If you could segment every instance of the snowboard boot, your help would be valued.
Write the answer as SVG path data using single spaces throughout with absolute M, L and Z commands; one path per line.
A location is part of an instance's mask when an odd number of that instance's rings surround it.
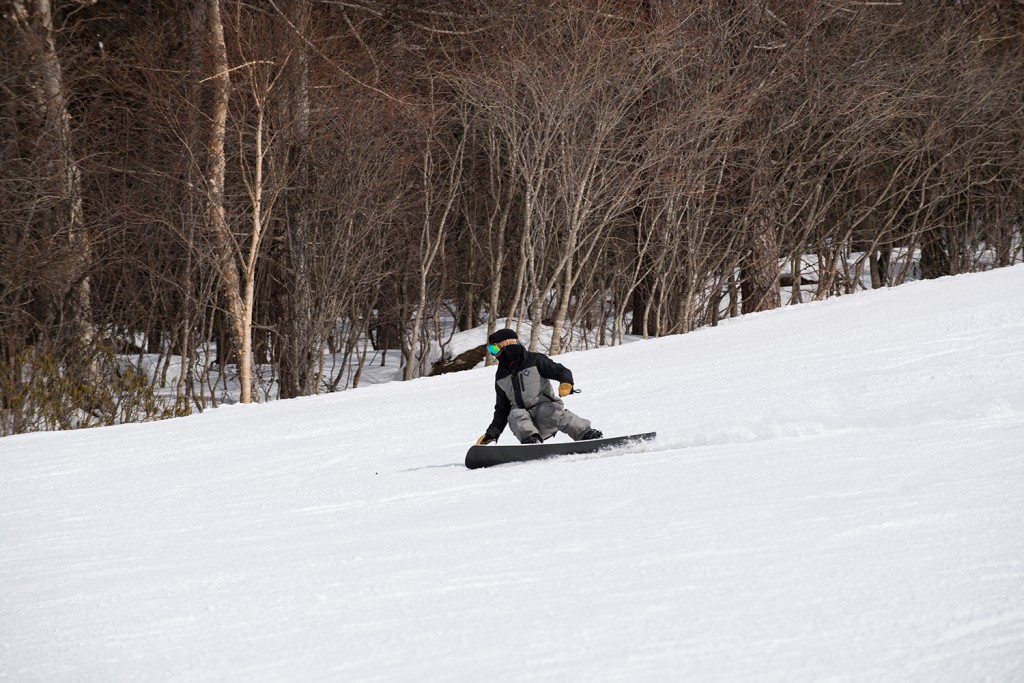
M 594 429 L 589 429 L 581 435 L 580 440 L 588 440 L 599 439 L 603 437 L 603 433 L 601 431 Z
M 521 443 L 525 444 L 539 444 L 543 442 L 543 439 L 537 434 L 533 434 L 527 438 Z

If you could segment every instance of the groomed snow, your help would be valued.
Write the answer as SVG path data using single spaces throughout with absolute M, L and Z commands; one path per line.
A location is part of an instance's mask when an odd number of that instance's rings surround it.
M 659 440 L 642 453 L 570 458 L 472 471 L 461 466 L 465 450 L 487 426 L 493 402 L 491 369 L 256 406 L 231 406 L 180 420 L 65 433 L 36 434 L 0 439 L 0 679 L 23 681 L 185 680 L 190 681 L 1024 681 L 1024 266 L 850 296 L 746 317 L 690 334 L 561 356 L 583 390 L 566 403 L 609 435 L 656 429 Z

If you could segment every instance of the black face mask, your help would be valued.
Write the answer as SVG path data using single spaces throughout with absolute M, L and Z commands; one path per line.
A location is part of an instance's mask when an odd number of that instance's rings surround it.
M 501 366 L 512 369 L 518 366 L 523 357 L 524 349 L 519 343 L 503 347 L 498 357 L 498 361 Z

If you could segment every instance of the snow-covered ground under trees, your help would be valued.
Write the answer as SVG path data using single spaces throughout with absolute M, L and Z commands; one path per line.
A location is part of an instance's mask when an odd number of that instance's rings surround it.
M 563 355 L 584 393 L 566 399 L 570 407 L 610 435 L 657 429 L 660 438 L 643 452 L 559 459 L 471 471 L 462 466 L 465 451 L 488 424 L 493 403 L 491 370 L 486 369 L 311 398 L 221 409 L 181 420 L 63 433 L 34 434 L 0 439 L 0 679 L 58 681 L 178 680 L 197 681 L 1024 681 L 1024 265 L 850 296 L 741 318 L 684 336 Z

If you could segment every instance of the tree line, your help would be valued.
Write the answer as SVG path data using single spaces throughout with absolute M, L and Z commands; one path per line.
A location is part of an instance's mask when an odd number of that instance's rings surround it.
M 216 404 L 215 371 L 236 367 L 242 400 L 310 395 L 359 382 L 324 365 L 325 353 L 364 364 L 367 347 L 400 351 L 405 379 L 429 373 L 428 352 L 451 331 L 524 319 L 552 327 L 552 355 L 582 337 L 613 345 L 627 334 L 654 336 L 687 332 L 730 315 L 779 307 L 783 288 L 792 302 L 879 287 L 1020 262 L 1024 196 L 1024 6 L 1012 0 L 903 1 L 681 0 L 425 0 L 412 3 L 371 0 L 16 0 L 3 3 L 0 77 L 0 435 L 184 414 Z M 540 325 L 533 325 L 528 344 L 537 346 Z

